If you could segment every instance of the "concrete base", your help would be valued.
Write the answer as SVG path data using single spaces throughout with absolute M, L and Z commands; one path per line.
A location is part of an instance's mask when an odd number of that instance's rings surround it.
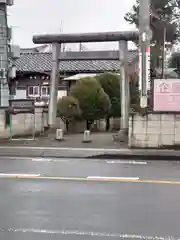
M 64 139 L 57 139 L 55 138 L 56 141 L 60 142 L 64 142 L 66 140 Z
M 93 141 L 91 140 L 83 140 L 82 143 L 91 143 Z
M 121 129 L 117 134 L 113 135 L 113 141 L 117 142 L 121 142 L 128 143 L 128 129 Z

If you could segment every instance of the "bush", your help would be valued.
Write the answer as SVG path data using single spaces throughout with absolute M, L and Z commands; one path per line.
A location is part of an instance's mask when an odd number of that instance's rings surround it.
M 70 95 L 78 99 L 80 108 L 82 111 L 82 115 L 83 119 L 87 121 L 87 129 L 92 124 L 94 120 L 98 120 L 108 115 L 111 105 L 110 100 L 108 96 L 104 91 L 100 85 L 95 78 L 90 78 L 89 77 L 78 80 L 71 90 Z
M 68 128 L 69 123 L 81 117 L 81 111 L 80 109 L 78 100 L 72 96 L 65 96 L 58 100 L 57 107 L 57 116 L 61 118 Z
M 108 119 L 110 117 L 120 117 L 121 115 L 121 107 L 120 90 L 120 80 L 121 82 L 120 76 L 116 75 L 118 74 L 108 73 L 104 73 L 96 76 L 97 81 L 98 81 L 105 92 L 109 97 L 111 102 L 111 107 L 108 115 Z

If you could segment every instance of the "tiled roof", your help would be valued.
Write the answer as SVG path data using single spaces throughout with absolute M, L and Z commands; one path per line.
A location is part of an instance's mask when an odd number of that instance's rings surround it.
M 118 71 L 119 69 L 119 60 L 61 60 L 60 63 L 60 71 L 63 72 L 94 72 L 113 71 Z M 16 66 L 17 71 L 20 72 L 47 72 L 51 71 L 52 61 L 52 54 L 48 52 L 42 53 L 34 53 L 30 52 L 32 53 L 21 53 L 20 58 L 16 60 L 13 62 Z M 128 61 L 130 64 L 137 55 L 136 52 L 132 51 L 129 54 L 128 59 Z

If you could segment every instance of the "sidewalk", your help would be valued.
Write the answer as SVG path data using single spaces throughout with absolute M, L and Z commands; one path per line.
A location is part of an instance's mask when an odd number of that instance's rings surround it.
M 92 143 L 83 143 L 83 134 L 66 135 L 64 141 L 59 142 L 54 139 L 54 134 L 50 134 L 46 137 L 40 137 L 34 140 L 35 141 L 29 140 L 6 140 L 0 141 L 0 157 L 5 156 L 34 157 L 46 157 L 73 158 L 77 158 L 100 159 L 130 159 L 153 160 L 180 160 L 180 150 L 175 150 L 137 149 L 128 149 L 127 144 L 112 141 L 112 133 L 97 134 L 92 134 Z
M 49 133 L 48 136 L 42 136 L 38 137 L 34 140 L 27 140 L 19 138 L 17 139 L 19 140 L 4 140 L 0 141 L 0 146 L 19 146 L 40 147 L 44 147 L 71 148 L 112 148 L 114 149 L 127 148 L 127 144 L 122 143 L 118 142 L 114 142 L 112 138 L 113 133 L 92 133 L 91 136 L 92 142 L 87 143 L 83 143 L 83 133 L 81 134 L 68 134 L 64 136 L 64 141 L 59 141 L 55 140 L 55 133 Z

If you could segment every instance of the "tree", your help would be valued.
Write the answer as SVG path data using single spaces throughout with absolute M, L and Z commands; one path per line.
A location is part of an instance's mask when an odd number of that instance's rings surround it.
M 163 40 L 163 31 L 164 25 L 167 29 L 167 40 L 168 42 L 172 42 L 177 39 L 178 35 L 177 34 L 179 23 L 179 21 L 175 21 L 177 18 L 177 11 L 175 11 L 177 4 L 175 0 L 151 0 L 151 4 L 150 9 L 151 9 L 150 22 L 150 26 L 152 30 L 153 34 L 152 43 L 159 42 L 159 40 L 162 44 Z M 127 22 L 131 24 L 135 24 L 136 27 L 140 26 L 139 25 L 139 0 L 136 0 L 136 2 L 133 6 L 131 12 L 126 13 L 125 17 L 124 17 Z
M 69 123 L 75 120 L 81 116 L 81 111 L 79 105 L 79 103 L 77 99 L 71 96 L 65 96 L 58 100 L 57 107 L 57 116 L 61 118 L 66 125 L 67 131 L 68 129 Z
M 179 77 L 180 75 L 180 53 L 178 52 L 176 53 L 174 53 L 171 58 L 169 63 L 169 67 L 171 68 L 175 68 L 177 73 L 178 73 Z
M 161 54 L 164 38 L 164 29 L 166 29 L 166 41 L 173 43 L 177 40 L 180 35 L 179 32 L 180 25 L 180 21 L 177 18 L 178 13 L 180 18 L 180 14 L 178 10 L 178 4 L 180 5 L 179 0 L 151 0 L 151 4 L 150 9 L 151 7 L 150 25 L 153 35 L 151 43 L 153 44 L 153 47 L 151 47 L 151 53 L 153 61 L 153 67 L 158 67 L 160 63 L 159 56 L 163 55 Z M 128 23 L 133 24 L 137 27 L 139 26 L 139 0 L 136 0 L 136 4 L 132 6 L 132 11 L 127 13 L 125 16 L 125 19 Z
M 121 115 L 121 111 L 120 86 L 120 76 L 116 75 L 118 74 L 108 73 L 102 73 L 104 74 L 97 75 L 96 78 L 97 80 L 100 84 L 106 94 L 108 95 L 111 102 L 111 107 L 106 119 L 106 129 L 108 132 L 109 128 L 109 121 L 110 117 L 120 117 Z
M 98 120 L 108 115 L 111 105 L 110 100 L 108 96 L 101 87 L 100 85 L 95 78 L 86 77 L 88 78 L 79 79 L 76 83 L 72 88 L 69 94 L 79 100 L 80 109 L 82 110 L 82 116 L 87 122 L 87 128 L 88 130 L 94 120 Z

